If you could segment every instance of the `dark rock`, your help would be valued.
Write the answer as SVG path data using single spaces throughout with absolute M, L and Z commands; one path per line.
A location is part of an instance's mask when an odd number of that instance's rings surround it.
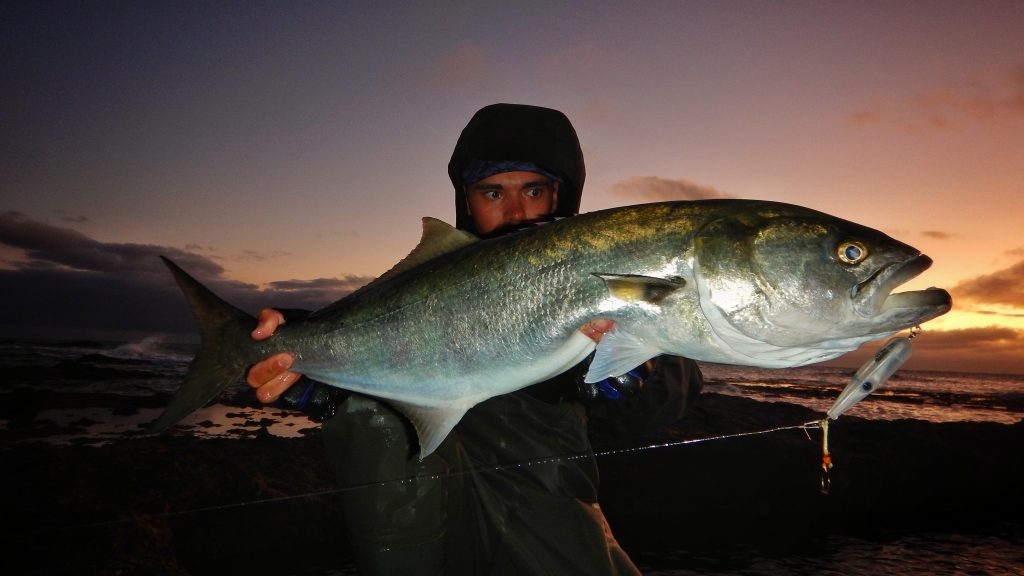
M 707 394 L 673 430 L 640 438 L 599 440 L 602 504 L 617 537 L 636 559 L 652 558 L 666 551 L 690 550 L 705 554 L 741 555 L 754 548 L 779 553 L 823 547 L 830 534 L 883 538 L 923 529 L 971 530 L 1010 525 L 1019 533 L 1024 504 L 1018 493 L 1024 477 L 1018 453 L 1024 439 L 1024 424 L 888 422 L 843 417 L 832 425 L 831 447 L 834 463 L 831 494 L 821 494 L 821 431 L 788 430 L 737 437 L 733 435 L 804 423 L 821 416 L 796 405 L 759 403 L 743 398 Z M 323 457 L 318 427 L 305 430 L 302 438 L 286 439 L 265 434 L 266 422 L 255 422 L 245 431 L 259 440 L 207 439 L 170 435 L 119 440 L 96 446 L 7 442 L 0 450 L 4 471 L 0 478 L 5 524 L 22 528 L 8 543 L 31 562 L 23 574 L 244 574 L 252 576 L 310 572 L 348 564 L 347 541 L 333 475 Z M 663 448 L 629 450 L 661 441 L 723 438 Z

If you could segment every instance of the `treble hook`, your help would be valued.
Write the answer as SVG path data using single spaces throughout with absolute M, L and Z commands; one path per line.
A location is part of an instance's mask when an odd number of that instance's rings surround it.
M 827 495 L 830 493 L 831 481 L 831 471 L 833 467 L 832 459 L 828 447 L 829 419 L 827 418 L 821 421 L 820 426 L 822 430 L 822 462 L 821 493 Z

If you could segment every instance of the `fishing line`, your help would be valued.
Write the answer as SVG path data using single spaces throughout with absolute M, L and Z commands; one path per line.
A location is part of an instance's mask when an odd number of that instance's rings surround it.
M 821 492 L 826 495 L 830 492 L 832 461 L 828 446 L 828 420 L 834 419 L 879 387 L 906 361 L 910 354 L 910 342 L 921 333 L 920 326 L 913 328 L 907 337 L 895 337 L 885 344 L 879 352 L 861 367 L 830 409 L 827 418 L 794 425 L 775 427 L 761 430 L 674 441 L 653 443 L 641 446 L 604 450 L 591 453 L 553 456 L 500 465 L 480 466 L 444 473 L 371 482 L 298 494 L 273 497 L 152 514 L 138 514 L 146 518 L 160 519 L 304 499 L 334 495 L 388 484 L 421 481 L 434 481 L 481 473 L 501 472 L 523 467 L 536 466 L 559 462 L 619 455 L 772 433 L 789 430 L 803 430 L 810 440 L 809 430 L 822 429 L 822 467 Z M 129 523 L 136 519 L 117 519 L 46 529 L 36 533 L 61 532 Z
M 268 504 L 335 495 L 368 488 L 398 483 L 402 484 L 420 481 L 434 481 L 466 476 L 472 474 L 501 472 L 526 467 L 557 463 L 561 461 L 569 461 L 618 455 L 745 437 L 762 435 L 789 430 L 809 430 L 822 428 L 822 421 L 812 421 L 801 424 L 775 427 L 767 429 L 706 437 L 653 443 L 641 446 L 604 450 L 587 453 L 546 457 L 505 464 L 475 467 L 443 473 L 370 482 L 296 494 L 249 500 L 241 502 L 213 505 L 152 514 L 138 512 L 134 518 L 115 519 L 51 528 L 35 531 L 32 535 L 72 531 L 82 529 L 104 527 L 130 523 L 142 518 L 154 520 Z

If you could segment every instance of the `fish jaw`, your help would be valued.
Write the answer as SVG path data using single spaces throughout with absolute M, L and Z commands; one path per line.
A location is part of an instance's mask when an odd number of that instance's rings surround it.
M 930 288 L 923 290 L 893 293 L 894 289 L 921 274 L 933 264 L 931 258 L 922 254 L 903 262 L 890 264 L 879 270 L 867 280 L 857 285 L 853 290 L 851 296 L 854 310 L 881 330 L 893 332 L 912 327 L 944 314 L 952 308 L 952 299 L 947 291 L 936 288 Z
M 940 288 L 893 294 L 894 289 L 927 270 L 932 260 L 915 249 L 877 231 L 807 209 L 774 205 L 755 213 L 711 221 L 698 235 L 694 270 L 700 296 L 700 306 L 710 328 L 710 339 L 731 356 L 734 363 L 770 367 L 797 366 L 831 359 L 871 341 L 917 325 L 947 312 L 951 307 L 951 296 Z M 859 245 L 865 257 L 843 260 L 840 246 Z

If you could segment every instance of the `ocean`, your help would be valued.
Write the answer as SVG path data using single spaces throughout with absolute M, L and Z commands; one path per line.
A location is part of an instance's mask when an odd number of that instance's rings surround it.
M 35 419 L 55 424 L 27 438 L 55 443 L 97 443 L 140 435 L 143 426 L 157 417 L 162 408 L 145 400 L 175 392 L 188 367 L 197 345 L 161 336 L 152 336 L 135 342 L 35 341 L 0 340 L 0 372 L 9 376 L 0 383 L 0 394 L 10 394 L 20 388 L 46 394 L 50 399 L 65 397 L 41 408 Z M 1024 375 L 1004 375 L 899 370 L 884 386 L 845 414 L 875 420 L 915 419 L 936 422 L 974 421 L 1012 424 L 1024 418 Z M 708 392 L 741 396 L 765 402 L 785 402 L 801 405 L 824 413 L 853 376 L 853 369 L 827 366 L 811 366 L 792 369 L 764 369 L 723 365 L 701 364 Z M 184 422 L 185 433 L 201 437 L 247 437 L 244 422 L 261 421 L 269 433 L 287 437 L 300 435 L 304 429 L 316 426 L 303 416 L 254 405 L 249 408 L 237 408 L 251 392 L 242 385 L 224 392 L 234 406 L 217 403 L 195 414 Z M 0 432 L 8 429 L 9 421 L 0 416 Z M 70 402 L 70 398 L 92 399 L 81 405 Z M 136 411 L 125 410 L 135 400 Z
M 168 394 L 175 391 L 190 362 L 196 344 L 158 336 L 130 342 L 0 340 L 0 424 L 0 447 L 40 442 L 53 446 L 76 445 L 101 446 L 145 436 L 145 426 L 159 415 Z M 646 573 L 679 576 L 706 574 L 779 575 L 792 574 L 1024 574 L 1024 558 L 1019 523 L 1006 530 L 999 527 L 966 534 L 940 531 L 899 535 L 882 543 L 843 536 L 830 537 L 827 552 L 774 555 L 761 552 L 727 557 L 702 557 L 686 551 L 636 559 Z M 851 409 L 845 416 L 874 420 L 916 419 L 931 422 L 985 422 L 1013 424 L 1024 418 L 1024 376 L 914 371 L 899 371 L 884 387 Z M 707 392 L 747 397 L 764 403 L 781 402 L 796 404 L 824 413 L 850 379 L 853 369 L 817 366 L 776 370 L 702 364 Z M 242 442 L 266 433 L 283 437 L 300 437 L 318 426 L 301 415 L 277 408 L 256 406 L 247 387 L 239 386 L 228 391 L 225 399 L 191 416 L 173 434 L 201 438 L 235 438 Z M 351 573 L 351 567 L 321 573 Z M 1008 448 L 1019 459 L 1019 448 Z
M 849 410 L 846 415 L 875 420 L 915 419 L 933 422 L 990 422 L 1013 424 L 1024 418 L 1024 375 L 1010 375 L 900 370 L 896 372 L 885 385 Z M 709 384 L 706 391 L 746 397 L 768 402 L 786 402 L 802 405 L 824 413 L 849 382 L 855 369 L 828 366 L 809 366 L 792 369 L 766 369 L 719 365 L 702 365 L 702 371 Z

